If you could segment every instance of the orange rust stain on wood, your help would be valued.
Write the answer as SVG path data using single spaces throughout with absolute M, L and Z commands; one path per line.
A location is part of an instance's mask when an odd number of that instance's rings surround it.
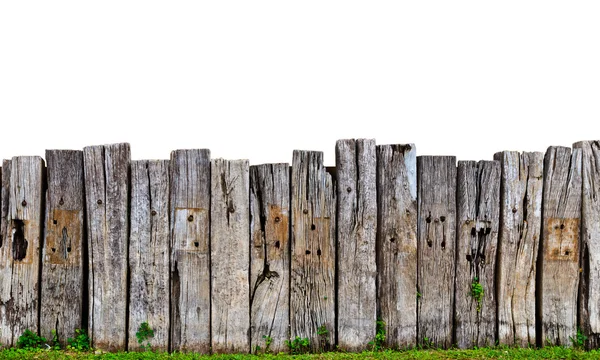
M 544 252 L 544 259 L 548 260 L 577 262 L 579 258 L 579 239 L 580 219 L 576 218 L 551 218 L 547 220 L 546 229 L 546 238 Z

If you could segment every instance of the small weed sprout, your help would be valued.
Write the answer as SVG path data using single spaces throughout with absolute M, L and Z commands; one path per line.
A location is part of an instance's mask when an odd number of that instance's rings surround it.
M 588 338 L 581 330 L 582 329 L 578 328 L 577 331 L 575 338 L 570 336 L 569 339 L 570 339 L 572 343 L 574 348 L 578 349 L 582 349 L 585 347 L 585 343 Z
M 17 342 L 17 347 L 22 349 L 29 350 L 39 349 L 43 347 L 47 342 L 46 338 L 42 337 L 28 329 L 27 328 L 19 338 Z
M 381 351 L 383 348 L 386 338 L 386 324 L 382 319 L 378 319 L 376 322 L 376 334 L 374 340 L 371 341 L 367 344 L 372 347 L 372 351 Z
M 294 340 L 290 341 L 291 340 L 286 340 L 285 343 L 290 351 L 291 354 L 294 355 L 304 354 L 304 353 L 308 352 L 310 345 L 309 339 L 307 338 L 300 338 L 298 335 Z
M 478 277 L 474 277 L 474 278 L 471 285 L 471 296 L 476 300 L 477 304 L 477 312 L 480 312 L 484 293 L 484 290 L 482 286 L 478 281 Z
M 322 325 L 318 327 L 317 332 L 318 337 L 319 335 L 320 341 L 320 347 L 321 351 L 325 351 L 328 350 L 329 341 L 328 340 L 329 331 L 327 329 L 325 325 Z
M 148 322 L 144 322 L 142 323 L 141 323 L 136 333 L 136 337 L 138 342 L 143 350 L 148 351 L 152 350 L 151 349 L 151 345 L 149 341 L 150 338 L 154 337 L 154 330 L 149 326 Z
M 84 351 L 88 351 L 91 349 L 89 337 L 86 332 L 81 329 L 75 329 L 75 338 L 67 338 L 67 350 L 79 352 Z

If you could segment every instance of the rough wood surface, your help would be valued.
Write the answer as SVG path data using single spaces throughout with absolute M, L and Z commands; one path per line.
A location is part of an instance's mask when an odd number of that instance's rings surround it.
M 42 253 L 42 269 L 40 327 L 40 335 L 52 340 L 52 330 L 55 330 L 61 345 L 66 345 L 67 338 L 75 338 L 74 330 L 83 328 L 83 305 L 84 284 L 83 280 L 84 246 L 84 215 L 85 211 L 83 163 L 83 152 L 70 150 L 46 150 L 48 190 L 46 196 L 45 237 Z
M 459 348 L 483 347 L 495 345 L 497 303 L 496 298 L 495 272 L 500 210 L 500 192 L 501 170 L 500 163 L 496 161 L 459 161 L 457 183 L 457 219 L 455 301 L 455 311 L 456 343 Z
M 428 342 L 438 347 L 447 348 L 452 345 L 453 321 L 453 307 L 455 268 L 456 198 L 456 181 L 457 177 L 456 158 L 452 156 L 419 156 L 417 160 L 418 198 L 418 339 L 420 343 Z
M 572 153 L 570 148 L 560 147 L 549 147 L 546 153 L 544 164 L 543 215 L 541 261 L 541 295 L 541 326 L 541 338 L 545 345 L 557 345 L 568 346 L 572 345 L 569 337 L 576 338 L 577 328 L 577 301 L 579 276 L 580 222 L 582 178 L 581 168 L 582 164 L 581 149 L 574 149 Z
M 292 222 L 290 312 L 291 338 L 300 337 L 309 339 L 312 351 L 331 348 L 335 338 L 335 275 L 336 253 L 335 235 L 336 213 L 336 191 L 332 177 L 323 166 L 323 153 L 314 151 L 301 151 L 295 150 L 293 154 L 292 177 Z
M 497 289 L 498 297 L 498 342 L 503 345 L 527 347 L 536 344 L 536 265 L 541 234 L 543 175 L 543 162 L 544 154 L 540 152 L 524 152 L 506 151 L 495 154 L 494 159 L 500 161 L 502 169 L 502 176 L 500 210 L 501 217 L 498 241 Z
M 290 226 L 289 213 L 290 201 L 289 164 L 267 164 L 250 167 L 250 204 L 251 218 L 250 225 L 251 247 L 250 280 L 251 322 L 251 350 L 256 351 L 258 345 L 264 350 L 269 350 L 275 353 L 288 351 L 285 341 L 289 338 L 289 285 L 290 249 L 289 234 Z M 265 335 L 272 339 L 269 349 L 266 349 Z
M 5 180 L 8 186 L 8 197 L 4 238 L 0 251 L 0 279 L 1 283 L 0 298 L 0 343 L 4 346 L 14 346 L 20 335 L 27 329 L 38 333 L 39 281 L 41 260 L 40 248 L 41 244 L 43 213 L 43 190 L 44 162 L 40 157 L 34 156 L 12 157 L 10 174 Z
M 374 339 L 377 319 L 376 304 L 376 277 L 377 273 L 376 258 L 377 208 L 376 175 L 377 168 L 375 139 L 359 139 L 357 140 L 341 140 L 336 143 L 336 151 L 338 215 L 337 219 L 338 283 L 337 301 L 338 305 L 338 348 L 349 351 L 361 351 L 366 349 L 368 343 Z
M 586 347 L 591 350 L 600 347 L 600 195 L 600 141 L 584 141 L 573 144 L 573 147 L 582 150 L 582 195 L 581 228 L 581 255 L 580 260 L 582 269 L 579 299 L 579 326 L 584 335 L 587 336 Z
M 89 266 L 89 334 L 94 348 L 110 351 L 126 350 L 126 326 L 128 246 L 129 232 L 129 182 L 130 148 L 128 143 L 84 147 L 84 168 L 87 218 Z
M 129 262 L 130 271 L 128 351 L 140 350 L 150 342 L 152 350 L 163 351 L 168 351 L 169 328 L 170 324 L 169 303 L 169 266 L 170 250 L 169 227 L 169 162 L 165 160 L 159 160 L 149 161 L 131 161 L 131 204 L 130 227 Z M 154 330 L 154 337 L 140 345 L 136 336 L 140 325 L 145 322 Z
M 417 194 L 416 149 L 413 143 L 405 145 L 377 145 L 377 195 L 378 201 L 377 252 L 378 292 L 377 297 L 379 316 L 386 324 L 386 346 L 390 348 L 415 346 L 417 339 Z
M 171 351 L 209 353 L 211 344 L 210 335 L 210 249 L 209 244 L 210 224 L 209 220 L 210 210 L 210 151 L 206 149 L 197 150 L 176 150 L 171 153 L 170 170 L 170 194 L 171 268 Z
M 213 353 L 248 353 L 250 349 L 250 308 L 249 270 L 250 262 L 249 219 L 250 215 L 249 202 L 249 162 L 245 160 L 231 160 L 216 159 L 211 162 L 211 302 L 211 317 L 212 349 Z

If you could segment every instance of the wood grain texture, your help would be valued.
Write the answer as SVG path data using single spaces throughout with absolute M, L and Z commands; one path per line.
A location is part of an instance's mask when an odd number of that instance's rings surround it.
M 110 351 L 125 350 L 126 345 L 128 248 L 129 230 L 129 184 L 130 146 L 126 143 L 84 147 L 84 166 L 89 258 L 89 335 L 94 348 Z
M 336 207 L 336 190 L 331 174 L 327 173 L 323 165 L 323 152 L 295 150 L 293 154 L 292 177 L 292 222 L 290 312 L 291 338 L 300 337 L 309 339 L 312 351 L 326 350 L 332 347 L 336 338 L 335 301 L 335 283 L 336 245 L 335 241 Z M 318 336 L 319 327 L 324 335 Z
M 417 160 L 418 201 L 418 340 L 421 344 L 426 339 L 437 347 L 448 348 L 452 345 L 453 323 L 453 309 L 455 268 L 456 198 L 456 181 L 457 177 L 456 158 L 452 156 L 419 156 Z
M 10 163 L 11 168 L 10 175 L 3 179 L 4 184 L 8 184 L 5 231 L 2 245 L 0 249 L 0 279 L 2 283 L 0 293 L 0 343 L 4 346 L 10 347 L 15 345 L 20 335 L 27 329 L 38 333 L 39 283 L 43 210 L 43 193 L 44 161 L 38 156 L 24 156 L 22 157 L 13 157 Z
M 415 346 L 417 339 L 417 194 L 416 151 L 414 144 L 377 146 L 377 196 L 378 200 L 377 253 L 378 288 L 377 299 L 379 316 L 386 324 L 386 346 L 391 348 Z
M 541 337 L 545 345 L 551 345 L 571 346 L 570 336 L 575 338 L 577 331 L 577 302 L 579 275 L 580 227 L 580 220 L 582 193 L 582 153 L 581 149 L 575 149 L 571 152 L 571 148 L 561 147 L 549 147 L 546 153 L 544 164 L 543 216 L 541 262 L 541 299 Z
M 84 219 L 85 208 L 84 193 L 83 151 L 65 150 L 46 150 L 48 190 L 46 194 L 45 237 L 42 253 L 42 269 L 40 327 L 40 335 L 52 340 L 52 330 L 55 330 L 61 345 L 66 345 L 67 338 L 75 338 L 75 330 L 83 327 L 83 319 L 84 269 L 84 248 L 85 244 Z
M 171 247 L 171 351 L 210 353 L 210 249 L 209 245 L 210 227 L 210 151 L 206 149 L 176 150 L 171 153 L 170 170 L 170 215 Z
M 338 283 L 337 301 L 338 305 L 338 347 L 343 350 L 356 352 L 365 350 L 368 343 L 375 337 L 377 316 L 376 277 L 377 273 L 376 260 L 377 206 L 376 176 L 377 168 L 375 139 L 359 139 L 357 140 L 339 140 L 336 144 L 336 151 L 338 215 L 337 219 Z
M 230 160 L 216 159 L 211 162 L 211 315 L 212 349 L 213 353 L 250 353 L 250 300 L 249 277 L 250 256 L 249 251 L 250 246 L 249 235 L 250 227 L 249 220 L 250 216 L 249 201 L 249 162 L 245 160 Z
M 289 215 L 290 201 L 289 164 L 266 164 L 250 167 L 250 203 L 251 219 L 250 223 L 251 251 L 250 273 L 251 331 L 251 348 L 254 352 L 258 346 L 267 351 L 264 335 L 273 339 L 268 350 L 276 353 L 288 351 L 285 341 L 289 338 L 289 293 L 290 243 L 289 239 L 290 223 Z
M 500 210 L 500 225 L 498 241 L 497 289 L 498 297 L 498 342 L 503 345 L 526 347 L 536 344 L 536 272 L 539 244 L 541 237 L 544 153 L 538 152 L 524 152 L 506 151 L 495 154 L 494 159 L 500 161 L 502 169 L 502 176 Z
M 169 229 L 169 161 L 165 160 L 131 161 L 131 204 L 129 258 L 130 275 L 128 337 L 128 351 L 136 351 L 143 350 L 141 346 L 148 343 L 139 344 L 136 335 L 140 325 L 145 322 L 154 330 L 154 337 L 149 340 L 152 350 L 163 351 L 168 351 L 168 344 L 170 324 L 169 303 L 170 288 L 169 275 L 170 244 Z
M 454 316 L 457 347 L 464 348 L 495 346 L 497 311 L 495 275 L 496 256 L 500 215 L 500 197 L 501 167 L 499 161 L 458 161 L 457 185 L 457 220 L 455 300 L 455 311 Z M 478 290 L 484 291 L 481 295 Z

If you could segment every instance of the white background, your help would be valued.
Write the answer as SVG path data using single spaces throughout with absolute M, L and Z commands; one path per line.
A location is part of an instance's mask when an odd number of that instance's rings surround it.
M 0 159 L 20 155 L 44 155 L 44 149 L 61 148 L 80 149 L 87 145 L 130 141 L 133 159 L 168 158 L 171 150 L 179 148 L 210 148 L 214 157 L 249 158 L 252 164 L 268 162 L 291 162 L 293 149 L 325 151 L 325 163 L 333 165 L 335 139 L 374 136 L 379 144 L 416 142 L 418 155 L 457 155 L 459 159 L 489 159 L 499 150 L 545 151 L 549 145 L 569 146 L 576 140 L 600 139 L 600 2 L 570 1 L 304 1 L 52 1 L 0 1 Z

